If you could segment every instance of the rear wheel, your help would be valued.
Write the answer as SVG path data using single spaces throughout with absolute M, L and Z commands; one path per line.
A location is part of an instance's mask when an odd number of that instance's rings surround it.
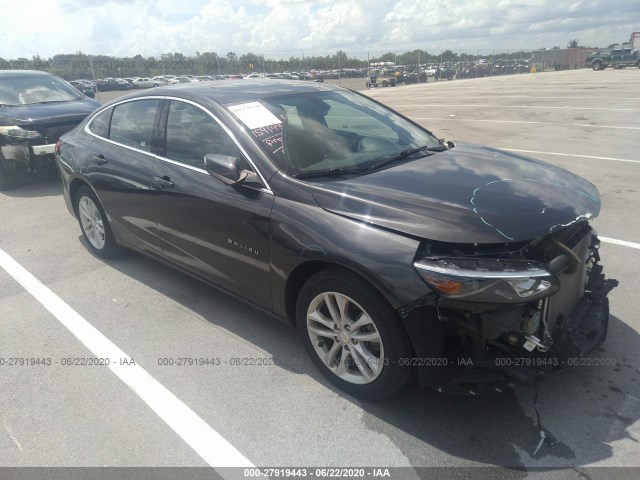
M 595 71 L 602 70 L 603 65 L 602 61 L 598 60 L 597 60 L 592 63 L 592 69 Z
M 404 361 L 413 356 L 409 340 L 398 315 L 377 292 L 364 284 L 362 280 L 351 274 L 337 270 L 327 270 L 319 273 L 309 279 L 303 287 L 298 298 L 296 312 L 299 333 L 306 350 L 314 363 L 331 382 L 351 395 L 369 399 L 381 399 L 392 395 L 405 385 L 411 376 L 410 361 Z
M 111 258 L 120 253 L 120 248 L 115 241 L 109 223 L 102 207 L 94 192 L 87 187 L 82 186 L 78 190 L 75 197 L 75 207 L 82 232 L 92 252 L 103 258 Z

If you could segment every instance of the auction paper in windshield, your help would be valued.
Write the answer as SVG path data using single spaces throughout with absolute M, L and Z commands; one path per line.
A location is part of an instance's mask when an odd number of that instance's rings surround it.
M 258 128 L 276 124 L 282 124 L 281 120 L 272 113 L 259 102 L 251 102 L 227 107 L 233 113 L 251 130 Z

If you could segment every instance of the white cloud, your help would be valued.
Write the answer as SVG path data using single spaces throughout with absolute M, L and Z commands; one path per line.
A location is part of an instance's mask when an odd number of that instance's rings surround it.
M 20 2 L 8 2 L 3 8 L 3 28 L 0 32 L 0 55 L 4 58 L 30 57 L 36 53 L 44 57 L 81 50 L 92 54 L 158 56 L 162 53 L 179 52 L 186 54 L 206 51 L 246 53 L 250 51 L 270 56 L 306 53 L 327 54 L 340 50 L 359 55 L 423 48 L 432 52 L 440 50 L 508 49 L 564 46 L 570 39 L 578 38 L 582 44 L 601 46 L 624 41 L 640 24 L 640 0 L 576 0 L 570 1 L 542 0 L 375 0 L 366 2 L 358 0 L 243 0 L 239 1 L 221 0 L 92 0 L 80 2 L 76 0 L 24 0 Z

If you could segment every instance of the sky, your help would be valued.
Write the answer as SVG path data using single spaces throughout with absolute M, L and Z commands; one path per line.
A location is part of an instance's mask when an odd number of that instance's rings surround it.
M 627 41 L 632 31 L 640 31 L 640 0 L 321 0 L 26 0 L 0 0 L 0 57 L 6 59 L 29 58 L 37 54 L 46 59 L 56 54 L 78 52 L 118 56 L 159 56 L 163 53 L 178 52 L 189 55 L 210 50 L 224 56 L 231 51 L 239 55 L 250 52 L 276 58 L 305 54 L 331 54 L 339 50 L 361 58 L 390 51 L 399 53 L 417 48 L 432 52 L 450 49 L 455 51 L 536 49 L 556 46 L 565 47 L 570 39 L 578 39 L 580 44 L 603 47 Z

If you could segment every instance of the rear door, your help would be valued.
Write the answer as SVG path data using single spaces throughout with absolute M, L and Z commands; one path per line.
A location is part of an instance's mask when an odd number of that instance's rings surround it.
M 156 225 L 156 211 L 155 200 L 158 190 L 153 182 L 155 157 L 154 130 L 158 124 L 161 99 L 140 99 L 121 103 L 97 115 L 89 125 L 87 130 L 98 139 L 85 147 L 88 152 L 87 173 L 108 216 L 117 237 L 135 247 L 151 253 L 159 253 L 160 249 Z
M 255 170 L 230 135 L 211 114 L 196 104 L 178 100 L 169 100 L 165 106 L 163 116 L 164 141 L 155 168 L 155 177 L 163 189 L 158 198 L 158 225 L 163 254 L 166 259 L 222 287 L 232 291 L 265 308 L 271 308 L 269 250 L 270 218 L 274 197 L 267 188 L 234 187 L 224 184 L 207 173 L 203 158 L 208 154 L 222 154 L 241 158 L 246 170 Z

